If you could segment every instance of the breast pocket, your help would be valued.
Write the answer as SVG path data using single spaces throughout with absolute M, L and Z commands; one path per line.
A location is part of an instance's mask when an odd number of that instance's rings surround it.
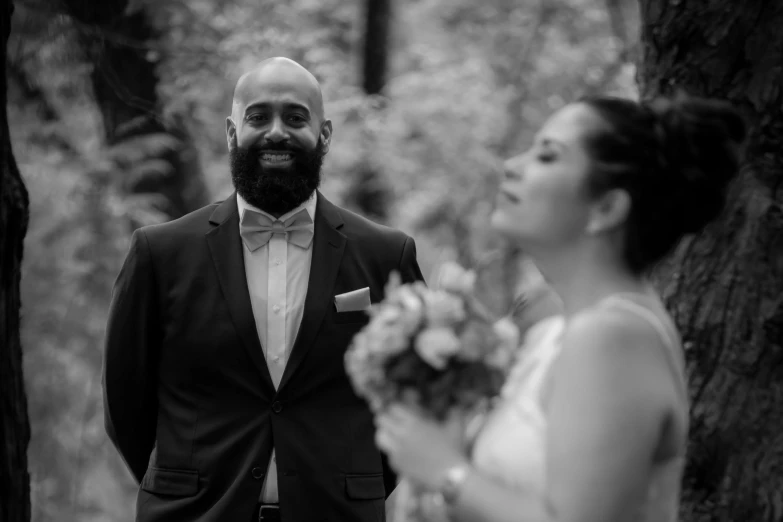
M 364 325 L 369 322 L 369 315 L 364 311 L 360 311 L 338 312 L 334 311 L 332 315 L 332 319 L 335 324 L 357 324 Z

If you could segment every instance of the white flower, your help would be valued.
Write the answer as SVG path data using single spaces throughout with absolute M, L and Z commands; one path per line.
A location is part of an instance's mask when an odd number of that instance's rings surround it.
M 400 315 L 398 327 L 405 335 L 410 336 L 414 334 L 418 329 L 423 319 L 424 305 L 422 299 L 417 293 L 412 286 L 405 285 L 396 289 L 394 293 L 389 300 L 390 304 L 397 305 L 399 308 Z
M 466 318 L 465 304 L 463 300 L 453 294 L 440 290 L 424 292 L 423 298 L 425 303 L 425 313 L 428 324 L 431 327 L 451 326 L 462 321 Z
M 414 344 L 416 352 L 431 366 L 437 369 L 441 369 L 445 368 L 449 358 L 458 352 L 460 348 L 460 342 L 452 330 L 444 327 L 424 329 L 417 337 Z
M 371 311 L 372 318 L 369 324 L 370 328 L 385 327 L 391 327 L 400 321 L 402 314 L 401 309 L 396 306 L 390 306 L 384 303 L 385 304 L 378 305 L 378 307 Z
M 356 392 L 372 402 L 378 400 L 378 396 L 387 386 L 384 364 L 389 357 L 408 347 L 409 343 L 408 338 L 397 335 L 399 328 L 380 328 L 375 331 L 364 329 L 356 335 L 344 358 L 346 370 Z
M 409 343 L 409 336 L 405 334 L 401 325 L 398 321 L 391 323 L 383 323 L 371 321 L 365 329 L 359 333 L 355 339 L 361 348 L 371 354 L 385 358 L 390 357 L 406 349 Z
M 401 286 L 401 278 L 400 273 L 396 271 L 392 271 L 389 275 L 389 279 L 385 287 L 385 295 L 388 296 L 392 294 L 395 290 Z
M 495 322 L 492 326 L 493 330 L 499 338 L 501 343 L 501 347 L 512 352 L 516 351 L 519 346 L 520 340 L 520 333 L 518 328 L 510 317 L 506 316 Z
M 441 266 L 437 280 L 437 286 L 444 290 L 462 294 L 471 294 L 474 290 L 476 279 L 476 274 L 474 271 L 465 269 L 455 262 L 447 262 Z
M 410 286 L 402 286 L 397 288 L 393 296 L 392 301 L 400 305 L 406 312 L 420 313 L 423 306 L 421 298 L 417 294 Z
M 507 370 L 513 361 L 515 355 L 519 347 L 520 337 L 519 329 L 509 317 L 503 317 L 492 325 L 493 332 L 498 336 L 499 343 L 492 352 L 486 357 L 486 363 L 502 370 Z
M 469 321 L 464 327 L 460 335 L 461 349 L 458 355 L 459 359 L 466 361 L 480 361 L 487 355 L 490 339 L 494 340 L 494 336 L 490 325 L 483 322 L 475 321 Z

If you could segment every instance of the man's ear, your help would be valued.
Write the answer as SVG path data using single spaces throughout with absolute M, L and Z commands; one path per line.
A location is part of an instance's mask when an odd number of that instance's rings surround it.
M 325 120 L 321 127 L 321 132 L 319 137 L 323 149 L 323 153 L 326 154 L 329 150 L 331 142 L 332 134 L 332 124 L 331 120 Z
M 228 150 L 231 151 L 236 145 L 236 126 L 231 116 L 226 118 L 226 133 Z

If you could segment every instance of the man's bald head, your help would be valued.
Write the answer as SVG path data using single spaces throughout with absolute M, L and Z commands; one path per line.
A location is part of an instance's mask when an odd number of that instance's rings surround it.
M 265 102 L 269 100 L 259 99 L 271 95 L 279 96 L 287 94 L 301 102 L 306 102 L 310 111 L 314 117 L 323 123 L 325 117 L 322 92 L 318 81 L 313 74 L 300 64 L 288 58 L 282 57 L 273 57 L 260 62 L 257 66 L 242 75 L 235 86 L 232 105 L 232 116 L 235 121 L 239 121 L 247 107 L 256 102 Z

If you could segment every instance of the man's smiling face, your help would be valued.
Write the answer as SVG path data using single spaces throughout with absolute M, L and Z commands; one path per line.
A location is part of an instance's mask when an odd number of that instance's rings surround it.
M 232 180 L 240 195 L 251 204 L 274 215 L 281 215 L 307 200 L 319 185 L 322 160 L 328 150 L 332 123 L 324 118 L 320 88 L 314 77 L 298 64 L 286 59 L 274 58 L 264 62 L 257 68 L 241 78 L 236 87 L 231 117 L 227 119 L 227 137 L 231 160 Z

